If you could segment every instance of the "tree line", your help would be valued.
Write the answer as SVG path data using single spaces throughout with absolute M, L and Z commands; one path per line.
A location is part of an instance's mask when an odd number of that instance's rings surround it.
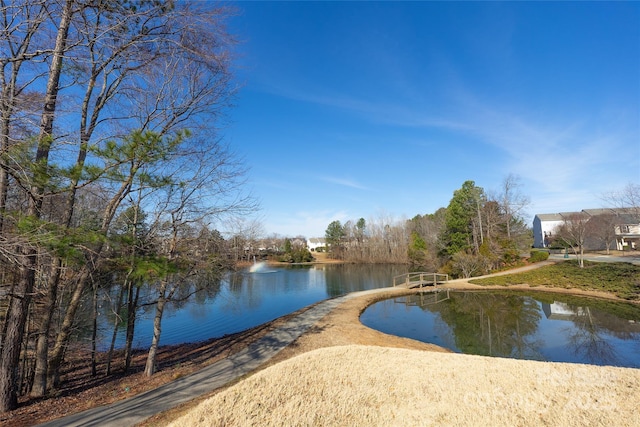
M 224 26 L 233 10 L 201 2 L 130 0 L 88 2 L 77 0 L 17 0 L 0 4 L 4 29 L 0 36 L 0 291 L 0 412 L 15 409 L 20 395 L 43 396 L 59 386 L 61 366 L 79 332 L 79 313 L 88 313 L 94 324 L 92 343 L 95 357 L 95 325 L 100 295 L 111 297 L 115 329 L 123 323 L 127 336 L 127 351 L 130 356 L 136 311 L 145 304 L 155 307 L 154 335 L 145 372 L 153 374 L 163 308 L 168 301 L 183 298 L 215 281 L 199 280 L 204 270 L 212 274 L 229 263 L 229 244 L 211 224 L 224 214 L 244 214 L 256 208 L 255 202 L 243 192 L 245 170 L 241 162 L 217 131 L 235 92 L 231 66 L 234 41 Z
M 532 230 L 525 224 L 523 216 L 530 199 L 522 193 L 520 180 L 516 175 L 508 174 L 497 191 L 487 191 L 470 180 L 465 182 L 455 191 L 448 205 L 431 214 L 417 215 L 408 220 L 395 220 L 391 218 L 381 218 L 368 222 L 363 218 L 343 224 L 337 220 L 330 223 L 324 233 L 329 253 L 332 257 L 350 262 L 389 263 L 409 263 L 411 270 L 447 273 L 453 277 L 471 277 L 521 264 L 523 257 L 528 257 L 533 243 Z M 549 247 L 562 248 L 575 254 L 581 267 L 583 266 L 584 252 L 591 247 L 604 248 L 608 254 L 616 238 L 616 231 L 626 233 L 627 239 L 637 245 L 637 239 L 629 228 L 637 227 L 640 222 L 640 185 L 631 182 L 620 191 L 614 191 L 603 195 L 602 200 L 611 209 L 600 209 L 595 216 L 585 212 L 565 214 L 564 219 L 547 240 Z M 532 252 L 531 259 L 543 259 L 534 255 L 546 255 L 538 252 Z
M 368 224 L 362 217 L 357 222 L 348 221 L 344 224 L 334 220 L 327 228 L 325 238 L 331 256 L 351 262 L 373 262 L 409 263 L 413 270 L 444 272 L 456 277 L 469 277 L 515 264 L 520 260 L 521 254 L 531 248 L 532 238 L 531 230 L 524 224 L 523 213 L 530 200 L 520 190 L 521 185 L 517 176 L 510 174 L 503 181 L 500 191 L 491 193 L 475 185 L 474 181 L 465 181 L 461 188 L 455 191 L 449 205 L 431 214 L 417 215 L 409 220 L 397 221 L 387 218 L 381 218 Z

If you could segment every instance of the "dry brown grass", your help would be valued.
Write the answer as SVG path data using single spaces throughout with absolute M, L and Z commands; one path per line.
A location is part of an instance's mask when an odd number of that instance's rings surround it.
M 640 399 L 640 370 L 626 368 L 600 367 L 574 364 L 539 362 L 381 347 L 352 345 L 321 349 L 306 353 L 268 368 L 205 401 L 189 413 L 171 423 L 171 427 L 192 426 L 335 426 L 356 425 L 379 426 L 442 425 L 492 426 L 539 425 L 580 426 L 597 425 L 638 426 L 640 421 L 636 413 Z

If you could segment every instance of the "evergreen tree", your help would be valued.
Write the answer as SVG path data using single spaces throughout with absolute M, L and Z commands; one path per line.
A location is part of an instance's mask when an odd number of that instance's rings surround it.
M 441 255 L 450 256 L 461 251 L 477 250 L 482 243 L 483 237 L 483 230 L 481 214 L 481 209 L 485 197 L 483 188 L 476 186 L 474 181 L 469 180 L 464 182 L 461 188 L 455 191 L 453 196 L 447 208 L 445 218 L 445 228 L 441 240 L 442 246 Z
M 334 220 L 336 221 L 331 222 L 325 232 L 325 237 L 328 251 L 335 257 L 341 257 L 342 245 L 346 234 L 345 229 L 339 220 Z
M 411 234 L 410 243 L 408 251 L 408 256 L 410 265 L 414 268 L 419 268 L 425 265 L 425 263 L 427 256 L 427 245 L 425 241 L 417 232 L 413 231 Z

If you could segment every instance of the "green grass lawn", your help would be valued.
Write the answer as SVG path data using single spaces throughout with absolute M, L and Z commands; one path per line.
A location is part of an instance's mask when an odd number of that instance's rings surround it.
M 551 287 L 572 288 L 610 292 L 621 298 L 629 300 L 640 300 L 640 267 L 629 263 L 602 263 L 585 261 L 584 268 L 579 268 L 577 261 L 571 260 L 525 272 L 481 279 L 472 279 L 470 283 L 485 285 L 502 285 L 506 286 L 520 284 L 527 284 L 531 286 L 547 286 Z

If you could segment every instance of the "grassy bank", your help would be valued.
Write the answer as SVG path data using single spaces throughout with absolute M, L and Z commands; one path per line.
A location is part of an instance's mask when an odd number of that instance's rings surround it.
M 584 268 L 580 268 L 576 260 L 570 260 L 524 272 L 480 279 L 471 279 L 470 283 L 482 285 L 501 285 L 505 286 L 521 284 L 526 284 L 533 287 L 542 286 L 591 290 L 608 292 L 627 300 L 640 300 L 640 267 L 629 263 L 607 263 L 585 262 Z

